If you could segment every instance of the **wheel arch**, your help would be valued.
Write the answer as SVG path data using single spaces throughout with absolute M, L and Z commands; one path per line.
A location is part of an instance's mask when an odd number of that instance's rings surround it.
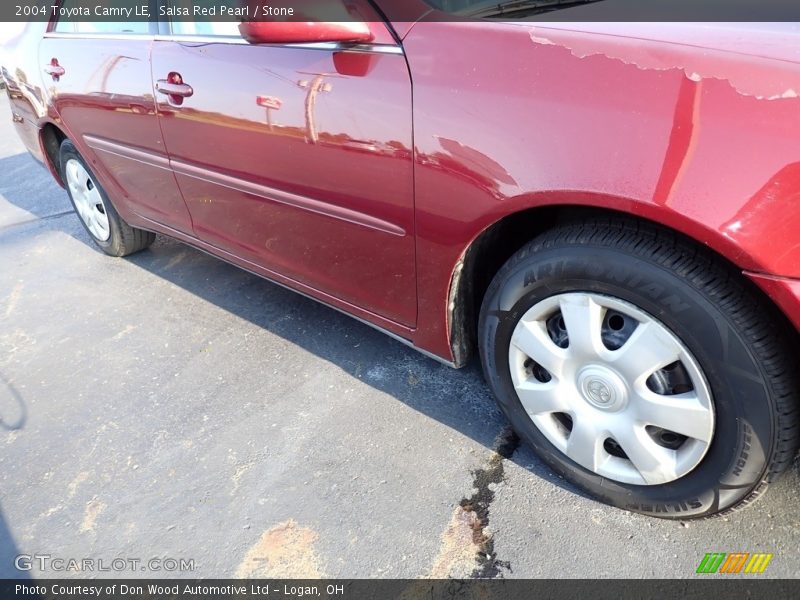
M 68 137 L 64 131 L 51 122 L 45 122 L 40 127 L 39 139 L 42 152 L 46 162 L 46 166 L 58 184 L 62 187 L 65 187 L 61 177 L 59 156 L 61 143 Z
M 482 229 L 463 250 L 452 271 L 447 302 L 447 328 L 454 366 L 463 367 L 476 352 L 478 315 L 484 295 L 496 273 L 510 257 L 532 239 L 557 225 L 584 220 L 602 218 L 614 221 L 625 220 L 642 223 L 676 234 L 695 244 L 705 247 L 717 258 L 739 271 L 763 272 L 763 267 L 731 240 L 714 230 L 671 211 L 666 216 L 656 211 L 631 212 L 612 207 L 621 203 L 616 199 L 607 205 L 588 203 L 579 198 L 578 202 L 562 202 L 523 208 L 498 218 Z M 783 308 L 760 287 L 743 275 L 742 279 L 773 307 L 778 315 L 785 319 L 788 327 L 793 327 Z

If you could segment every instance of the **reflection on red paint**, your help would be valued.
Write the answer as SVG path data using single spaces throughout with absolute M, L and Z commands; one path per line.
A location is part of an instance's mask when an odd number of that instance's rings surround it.
M 664 162 L 654 195 L 654 201 L 661 205 L 668 205 L 672 191 L 679 182 L 684 168 L 690 163 L 697 138 L 700 132 L 699 110 L 702 90 L 702 81 L 686 78 L 680 84 L 671 131 Z

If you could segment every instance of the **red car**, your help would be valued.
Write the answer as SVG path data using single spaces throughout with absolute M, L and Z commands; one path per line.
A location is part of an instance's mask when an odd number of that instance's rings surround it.
M 793 25 L 530 23 L 508 12 L 506 21 L 453 17 L 439 9 L 456 7 L 465 16 L 497 17 L 484 1 L 405 0 L 403 20 L 388 22 L 378 0 L 335 0 L 354 18 L 340 22 L 197 23 L 164 16 L 157 22 L 32 24 L 10 47 L 4 74 L 18 132 L 29 149 L 65 187 L 90 237 L 109 255 L 122 256 L 145 249 L 160 232 L 352 315 L 457 368 L 479 353 L 487 381 L 517 433 L 556 471 L 604 502 L 653 516 L 686 519 L 728 511 L 751 502 L 792 462 L 798 443 L 797 331 L 800 313 L 800 35 Z M 191 6 L 190 0 L 173 0 L 171 7 Z

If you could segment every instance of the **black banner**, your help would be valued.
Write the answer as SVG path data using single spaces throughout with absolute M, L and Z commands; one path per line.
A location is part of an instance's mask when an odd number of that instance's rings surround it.
M 638 600 L 644 598 L 700 600 L 717 595 L 727 600 L 768 597 L 772 600 L 793 599 L 800 596 L 800 580 L 776 580 L 711 575 L 707 578 L 690 580 L 458 580 L 364 580 L 342 579 L 314 580 L 128 580 L 99 579 L 95 580 L 0 580 L 0 595 L 3 599 L 56 600 L 175 600 L 179 599 L 228 600 L 238 599 L 259 600 L 305 600 L 312 597 L 327 600 L 441 600 L 460 599 L 493 600 L 602 599 Z

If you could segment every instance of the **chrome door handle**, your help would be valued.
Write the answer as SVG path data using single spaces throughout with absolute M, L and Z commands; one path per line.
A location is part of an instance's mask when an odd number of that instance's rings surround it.
M 193 89 L 190 85 L 181 83 L 174 83 L 164 79 L 156 81 L 156 88 L 159 93 L 171 96 L 178 96 L 184 98 L 193 96 Z

